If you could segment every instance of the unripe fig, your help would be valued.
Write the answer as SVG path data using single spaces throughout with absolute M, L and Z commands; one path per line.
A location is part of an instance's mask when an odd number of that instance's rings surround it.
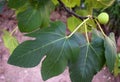
M 105 12 L 103 12 L 99 14 L 97 18 L 98 18 L 99 23 L 103 24 L 107 24 L 109 20 L 109 15 Z

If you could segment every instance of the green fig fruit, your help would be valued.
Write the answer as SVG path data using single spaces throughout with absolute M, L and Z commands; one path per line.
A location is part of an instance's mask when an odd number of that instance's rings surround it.
M 100 24 L 107 24 L 109 20 L 109 15 L 105 12 L 103 12 L 99 14 L 98 17 L 97 17 Z

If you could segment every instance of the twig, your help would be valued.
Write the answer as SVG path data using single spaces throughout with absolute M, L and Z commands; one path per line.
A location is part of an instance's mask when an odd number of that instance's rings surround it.
M 89 45 L 90 42 L 89 39 L 87 32 L 87 30 L 86 21 L 85 23 L 85 33 L 86 39 Z
M 60 3 L 60 4 L 65 10 L 66 11 L 70 14 L 82 20 L 87 19 L 85 18 L 89 18 L 87 17 L 81 16 L 77 14 L 73 11 L 66 7 L 62 1 L 60 0 L 57 1 Z
M 12 35 L 18 28 L 19 27 L 17 27 L 16 26 L 10 34 L 11 37 Z
M 96 22 L 99 28 L 104 36 L 105 37 L 107 37 L 107 35 L 105 34 L 98 21 L 95 19 Z

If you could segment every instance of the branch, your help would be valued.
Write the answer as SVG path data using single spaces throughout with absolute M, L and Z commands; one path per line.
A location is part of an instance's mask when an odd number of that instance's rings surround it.
M 60 0 L 57 1 L 60 3 L 60 4 L 65 10 L 66 11 L 70 14 L 82 20 L 87 18 L 89 17 L 84 17 L 77 14 L 73 11 L 66 7 L 62 1 Z

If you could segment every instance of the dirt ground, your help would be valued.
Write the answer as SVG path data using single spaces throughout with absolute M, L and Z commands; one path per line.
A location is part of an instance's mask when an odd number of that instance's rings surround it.
M 39 65 L 33 68 L 22 68 L 14 66 L 7 64 L 7 61 L 10 55 L 8 51 L 9 50 L 5 48 L 3 43 L 2 36 L 3 33 L 2 32 L 3 29 L 10 31 L 10 32 L 16 27 L 17 23 L 14 12 L 11 10 L 7 8 L 5 8 L 3 13 L 0 14 L 0 82 L 71 82 L 69 76 L 68 68 L 66 68 L 66 69 L 63 73 L 58 76 L 52 78 L 46 81 L 43 81 L 41 77 L 40 70 L 41 65 Z M 100 72 L 95 75 L 92 82 L 120 82 L 120 77 L 118 77 L 114 78 L 112 74 L 111 75 L 106 67 L 104 67 Z M 66 13 L 64 13 L 60 12 L 63 14 L 61 14 L 57 12 L 53 12 L 51 16 L 51 20 L 55 20 L 60 19 L 65 22 L 66 22 Z M 23 34 L 22 34 L 17 30 L 14 34 L 18 40 L 19 42 L 20 43 L 30 38 L 27 37 L 24 37 Z M 118 51 L 120 51 L 120 38 L 119 38 L 117 43 Z

